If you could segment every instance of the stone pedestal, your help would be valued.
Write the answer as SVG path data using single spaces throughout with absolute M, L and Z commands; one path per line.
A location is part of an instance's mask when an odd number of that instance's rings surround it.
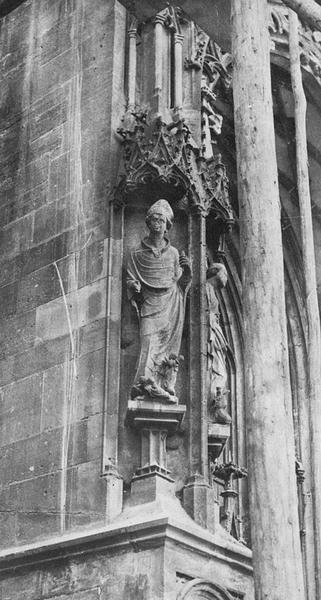
M 141 466 L 137 469 L 132 481 L 131 492 L 131 501 L 136 504 L 155 501 L 161 495 L 174 493 L 173 481 L 167 468 L 166 451 L 166 439 L 168 434 L 176 431 L 184 418 L 186 406 L 177 404 L 165 404 L 153 401 L 145 397 L 129 401 L 125 424 L 134 428 L 140 433 L 141 443 Z
M 174 480 L 169 477 L 169 471 L 161 468 L 157 465 L 153 465 L 144 469 L 142 468 L 137 470 L 135 475 L 132 480 L 131 489 L 131 502 L 134 504 L 139 504 L 156 501 L 161 496 L 171 494 L 169 495 L 174 495 L 174 485 L 173 487 Z
M 126 425 L 131 426 L 139 430 L 146 428 L 153 428 L 156 430 L 162 430 L 168 433 L 172 433 L 176 431 L 182 422 L 186 411 L 186 406 L 179 404 L 166 404 L 151 400 L 146 397 L 139 397 L 134 400 L 130 400 L 128 403 L 128 408 L 126 416 Z

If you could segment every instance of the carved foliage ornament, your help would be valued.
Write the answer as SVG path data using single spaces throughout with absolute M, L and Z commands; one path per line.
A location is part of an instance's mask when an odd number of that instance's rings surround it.
M 200 70 L 203 66 L 206 50 L 209 38 L 207 34 L 200 28 L 195 24 L 193 24 L 194 32 L 193 46 L 194 46 L 190 57 L 186 57 L 184 63 L 185 69 L 193 69 Z
M 201 92 L 201 104 L 203 151 L 204 155 L 208 157 L 215 154 L 217 139 L 221 132 L 223 118 L 217 109 L 216 102 L 219 95 L 225 95 L 228 90 L 230 90 L 232 81 L 232 59 L 230 53 L 223 53 L 221 49 L 216 43 L 209 41 L 206 48 L 203 65 Z
M 219 80 L 220 80 L 225 89 L 229 89 L 232 83 L 232 59 L 231 54 L 223 52 L 218 44 L 209 40 L 205 53 L 203 70 L 208 76 L 210 83 L 210 87 L 212 91 L 216 87 Z

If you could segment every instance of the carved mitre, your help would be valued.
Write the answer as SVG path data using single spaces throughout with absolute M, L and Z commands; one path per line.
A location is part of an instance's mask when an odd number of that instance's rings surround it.
M 166 219 L 169 227 L 171 227 L 173 223 L 174 217 L 174 215 L 172 209 L 170 205 L 166 199 L 160 199 L 154 203 L 149 209 L 146 216 L 146 221 L 152 215 L 157 213 L 158 214 L 162 214 Z

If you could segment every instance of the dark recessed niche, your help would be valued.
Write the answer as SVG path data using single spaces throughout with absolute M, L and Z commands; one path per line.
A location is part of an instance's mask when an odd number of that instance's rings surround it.
M 12 11 L 25 1 L 26 0 L 0 0 L 0 18 L 2 18 Z

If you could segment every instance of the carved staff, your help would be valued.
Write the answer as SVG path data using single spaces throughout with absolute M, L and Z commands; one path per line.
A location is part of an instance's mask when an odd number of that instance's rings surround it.
M 307 368 L 309 391 L 308 397 L 311 440 L 312 499 L 314 512 L 314 544 L 315 552 L 317 597 L 321 597 L 321 518 L 320 514 L 321 500 L 321 351 L 320 321 L 317 291 L 313 229 L 309 181 L 306 124 L 306 100 L 302 82 L 298 25 L 298 17 L 293 11 L 289 11 L 289 39 L 291 78 L 294 101 L 296 144 L 297 187 L 299 200 L 303 266 L 303 273 L 305 288 L 305 304 L 307 320 Z
M 303 570 L 301 558 L 295 468 L 294 437 L 288 359 L 284 288 L 283 257 L 280 216 L 280 208 L 272 105 L 267 3 L 260 0 L 232 0 L 233 88 L 241 238 L 242 281 L 244 330 L 245 402 L 251 525 L 253 545 L 253 561 L 256 598 L 304 600 Z

